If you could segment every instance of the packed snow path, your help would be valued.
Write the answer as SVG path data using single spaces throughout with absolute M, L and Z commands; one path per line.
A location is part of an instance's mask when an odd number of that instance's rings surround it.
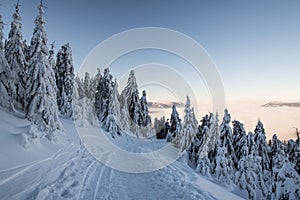
M 127 173 L 112 169 L 104 165 L 93 157 L 86 149 L 77 142 L 69 140 L 66 144 L 55 152 L 52 156 L 36 161 L 5 169 L 1 168 L 0 175 L 0 199 L 6 200 L 11 199 L 96 199 L 104 200 L 109 199 L 178 199 L 240 199 L 240 198 L 219 185 L 213 183 L 202 177 L 187 166 L 185 158 L 181 158 L 172 164 L 160 170 L 148 173 Z M 136 138 L 129 141 L 131 151 L 138 152 L 146 148 L 157 148 L 165 144 L 165 141 L 141 139 Z M 70 128 L 65 130 L 71 130 Z

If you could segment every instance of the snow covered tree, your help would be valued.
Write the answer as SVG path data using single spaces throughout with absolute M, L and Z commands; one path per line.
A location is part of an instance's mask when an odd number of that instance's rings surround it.
M 265 131 L 263 125 L 261 121 L 259 120 L 254 131 L 254 138 L 256 145 L 257 143 L 258 149 L 258 155 L 262 158 L 261 163 L 263 171 L 264 170 L 269 170 L 270 168 L 270 160 L 268 155 L 269 153 L 268 145 L 267 144 Z
M 292 140 L 289 140 L 286 146 L 286 152 L 288 156 L 289 160 L 295 167 L 295 169 L 298 173 L 300 176 L 300 147 L 295 141 L 291 139 Z
M 202 124 L 198 126 L 198 132 L 194 138 L 195 145 L 192 145 L 193 143 L 189 146 L 191 147 L 194 146 L 193 157 L 196 157 L 192 160 L 196 160 L 196 171 L 201 173 L 202 175 L 206 176 L 210 176 L 210 169 L 209 150 L 210 152 L 209 145 L 209 136 L 211 133 L 209 132 L 210 124 L 209 120 L 210 120 L 208 115 L 204 115 L 206 116 L 201 119 Z
M 25 92 L 26 70 L 27 64 L 24 52 L 24 47 L 23 42 L 21 18 L 20 16 L 19 9 L 20 5 L 18 3 L 15 8 L 15 12 L 12 16 L 13 20 L 11 24 L 11 28 L 5 46 L 5 56 L 8 63 L 10 67 L 9 70 L 9 75 L 10 73 L 15 84 L 10 84 L 6 85 L 7 90 L 9 94 L 15 102 L 17 108 L 24 111 L 25 105 Z
M 83 85 L 84 94 L 87 98 L 91 99 L 91 93 L 90 88 L 91 78 L 89 73 L 87 71 L 85 74 Z
M 200 145 L 198 150 L 196 158 L 198 158 L 196 171 L 200 172 L 203 175 L 210 177 L 211 172 L 213 172 L 214 168 L 214 154 L 215 150 L 216 142 L 219 138 L 218 125 L 218 115 L 215 117 L 213 113 L 209 113 L 211 114 L 205 116 L 201 121 L 202 123 L 198 128 L 198 132 L 202 136 L 200 141 Z
M 48 56 L 50 66 L 51 66 L 55 74 L 55 79 L 56 77 L 56 62 L 54 56 L 55 56 L 54 47 L 54 41 L 51 45 L 51 49 L 49 51 L 49 58 Z
M 232 122 L 233 124 L 233 140 L 234 150 L 236 153 L 237 161 L 239 161 L 242 156 L 242 152 L 241 150 L 246 144 L 247 146 L 247 139 L 246 132 L 244 128 L 244 125 L 240 122 L 236 120 Z M 235 163 L 235 167 L 237 168 L 238 167 L 238 163 Z
M 252 167 L 252 162 L 254 161 L 253 159 L 254 157 L 250 155 L 248 155 L 248 149 L 247 144 L 243 146 L 241 150 L 241 155 L 239 160 L 238 163 L 237 171 L 235 175 L 235 183 L 242 189 L 246 190 L 248 193 L 249 200 L 250 199 L 256 199 L 256 186 L 257 188 L 256 181 L 256 173 Z
M 187 149 L 188 148 L 197 132 L 197 121 L 195 121 L 194 113 L 192 108 L 191 107 L 190 99 L 188 95 L 187 98 L 187 99 L 184 112 L 185 113 L 184 120 L 181 132 L 179 137 L 180 137 L 178 141 L 179 141 L 179 146 L 181 151 L 183 151 Z
M 107 67 L 104 71 L 103 77 L 101 77 L 98 84 L 97 91 L 95 95 L 95 105 L 96 115 L 101 122 L 103 120 L 103 116 L 106 112 L 107 115 L 108 104 L 107 104 L 110 98 L 111 94 L 113 90 L 113 78 L 111 74 L 110 75 L 110 71 Z M 87 72 L 85 76 L 84 86 L 84 90 L 89 90 L 89 84 L 90 80 L 89 75 Z M 89 91 L 85 93 L 89 95 L 87 95 L 89 98 L 90 94 Z
M 74 121 L 75 121 L 77 126 L 83 127 L 87 127 L 90 125 L 97 125 L 97 122 L 94 110 L 94 105 L 91 101 L 91 100 L 84 96 L 82 88 L 83 84 L 80 78 L 76 77 L 75 79 L 73 97 L 73 101 L 72 105 L 73 109 L 73 115 L 72 117 Z M 79 93 L 82 92 L 81 94 Z
M 129 115 L 130 117 L 136 125 L 140 125 L 140 116 L 141 112 L 140 111 L 141 109 L 139 101 L 139 93 L 137 89 L 135 89 L 137 90 L 132 93 L 131 100 L 129 106 Z
M 107 131 L 111 133 L 113 138 L 114 138 L 116 134 L 120 135 L 121 134 L 120 121 L 120 106 L 118 98 L 119 97 L 117 81 L 115 80 L 112 84 L 112 91 L 110 92 L 110 96 L 106 103 L 108 107 L 107 108 L 105 111 L 104 116 L 102 119 L 102 127 Z
M 45 25 L 43 4 L 41 3 L 38 8 L 39 9 L 39 13 L 35 21 L 35 26 L 33 35 L 31 40 L 30 53 L 29 65 L 28 70 L 28 78 L 26 84 L 26 90 L 28 106 L 27 107 L 26 118 L 39 127 L 39 129 L 46 133 L 46 137 L 51 140 L 55 137 L 54 133 L 56 129 L 61 129 L 61 123 L 58 117 L 58 109 L 56 101 L 56 87 L 54 71 L 53 70 L 49 63 L 48 55 L 49 51 L 47 47 L 47 37 L 46 32 L 44 26 Z
M 287 157 L 284 151 L 284 147 L 283 145 L 278 139 L 276 135 L 273 135 L 271 146 L 271 161 L 272 179 L 271 194 L 272 192 L 271 198 L 274 199 L 300 199 L 300 187 L 299 189 L 300 179 L 299 175 L 296 171 L 291 163 L 289 162 Z
M 170 120 L 171 124 L 170 132 L 172 133 L 173 137 L 177 138 L 176 137 L 176 134 L 177 136 L 180 132 L 181 128 L 181 120 L 177 111 L 175 103 L 172 107 L 172 111 Z
M 127 84 L 124 89 L 121 93 L 120 98 L 120 103 L 121 107 L 122 107 L 126 106 L 128 109 L 131 102 L 132 94 L 135 93 L 138 88 L 137 81 L 136 83 L 135 71 L 133 70 L 131 70 L 129 76 L 127 83 Z M 128 104 L 126 105 L 125 106 L 125 101 Z
M 226 158 L 228 157 L 227 152 L 228 154 L 227 149 L 226 147 L 222 147 L 222 142 L 219 140 L 217 140 L 216 147 L 215 166 L 214 171 L 214 175 L 217 181 L 222 184 L 228 184 L 230 183 L 232 170 L 230 166 L 229 160 Z
M 144 127 L 151 123 L 151 119 L 149 115 L 148 106 L 148 104 L 146 96 L 146 91 L 144 90 L 142 94 L 142 96 L 140 100 L 140 105 L 141 111 L 140 122 L 141 126 L 145 126 Z
M 90 97 L 94 102 L 95 98 L 95 97 L 97 90 L 98 85 L 101 78 L 102 77 L 101 72 L 99 68 L 97 68 L 97 74 L 93 77 L 91 78 L 90 83 L 89 89 L 90 91 Z
M 128 130 L 131 129 L 132 131 L 136 131 L 133 129 L 136 129 L 136 125 L 137 124 L 133 123 L 131 116 L 132 114 L 132 110 L 130 113 L 129 109 L 131 104 L 134 104 L 130 101 L 132 101 L 132 97 L 134 93 L 136 93 L 138 86 L 136 81 L 135 72 L 134 70 L 131 70 L 129 76 L 127 83 L 127 84 L 121 93 L 119 100 L 121 109 L 122 127 L 124 130 Z
M 232 130 L 229 124 L 231 120 L 231 117 L 226 108 L 224 111 L 224 115 L 223 120 L 220 126 L 220 133 L 221 147 L 225 147 L 226 151 L 225 153 L 228 164 L 229 170 L 230 168 L 230 175 L 233 175 L 234 167 L 234 163 L 238 163 L 234 149 L 233 142 L 233 135 Z
M 110 132 L 112 135 L 112 137 L 115 137 L 115 134 L 121 134 L 120 115 L 121 117 L 120 110 L 119 97 L 117 81 L 112 81 L 113 77 L 110 73 L 110 69 L 106 68 L 102 77 L 100 77 L 99 82 L 95 96 L 95 104 L 96 114 L 98 118 L 101 122 L 102 126 L 105 130 Z
M 12 80 L 11 74 L 8 74 L 11 72 L 8 64 L 4 54 L 4 45 L 3 41 L 4 37 L 3 30 L 3 26 L 4 24 L 2 20 L 2 15 L 0 15 L 0 97 L 1 95 L 0 102 L 0 106 L 1 106 L 9 110 L 10 110 L 14 107 L 11 104 L 11 98 L 7 90 L 9 88 L 14 88 L 14 83 L 12 86 L 8 86 L 15 80 Z
M 62 46 L 57 55 L 56 68 L 56 82 L 58 90 L 57 91 L 57 102 L 59 110 L 61 115 L 65 117 L 71 117 L 72 115 L 72 96 L 74 84 L 74 77 L 75 77 L 73 64 L 72 57 L 72 52 L 71 47 L 68 45 L 70 44 L 66 44 Z

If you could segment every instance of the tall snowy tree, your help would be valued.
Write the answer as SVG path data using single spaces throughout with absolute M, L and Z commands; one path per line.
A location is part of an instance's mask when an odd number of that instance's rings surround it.
M 125 107 L 129 108 L 129 106 L 131 102 L 132 94 L 135 93 L 138 88 L 137 81 L 136 83 L 135 71 L 133 70 L 131 70 L 129 76 L 127 83 L 127 84 L 121 93 L 120 98 L 120 103 L 121 107 Z M 125 101 L 128 104 L 126 105 L 125 105 Z
M 271 198 L 274 199 L 300 199 L 300 187 L 299 189 L 300 179 L 299 175 L 296 171 L 293 166 L 289 161 L 286 154 L 285 154 L 283 145 L 278 139 L 276 135 L 273 135 L 271 146 L 271 165 L 272 175 Z
M 217 140 L 216 145 L 215 165 L 214 171 L 214 175 L 217 181 L 222 184 L 229 184 L 231 181 L 231 177 L 232 169 L 229 162 L 227 153 L 228 155 L 227 149 L 226 147 L 222 147 L 222 142 L 219 140 Z
M 78 98 L 80 99 L 84 97 L 85 96 L 84 93 L 84 87 L 83 80 L 77 75 L 75 78 L 75 83 L 77 84 L 76 88 L 77 86 L 77 90 L 74 91 L 78 92 Z
M 241 149 L 246 145 L 247 145 L 247 139 L 246 132 L 244 128 L 244 125 L 240 122 L 236 120 L 235 120 L 232 122 L 233 126 L 233 141 L 234 151 L 236 152 L 236 156 L 237 160 L 235 161 L 239 161 L 242 156 L 243 151 L 242 153 Z M 236 162 L 235 165 L 236 169 L 238 166 L 238 162 Z
M 288 155 L 288 157 L 290 161 L 295 167 L 295 169 L 298 173 L 300 176 L 300 147 L 297 143 L 297 140 L 296 143 L 293 139 L 289 140 L 286 146 L 286 151 Z
M 72 115 L 72 96 L 74 84 L 74 79 L 75 75 L 74 72 L 74 68 L 72 58 L 72 52 L 71 47 L 68 45 L 70 44 L 66 44 L 62 46 L 57 55 L 56 68 L 56 82 L 58 90 L 57 91 L 57 102 L 59 110 L 62 116 L 67 117 L 71 117 Z
M 91 78 L 89 73 L 87 72 L 86 71 L 84 79 L 83 84 L 84 95 L 88 98 L 91 99 L 91 95 L 92 97 L 90 89 Z
M 270 160 L 268 155 L 269 153 L 269 149 L 267 144 L 265 131 L 263 125 L 263 123 L 259 120 L 254 131 L 254 138 L 256 145 L 257 143 L 258 149 L 258 155 L 262 158 L 261 163 L 263 171 L 264 170 L 269 170 L 270 168 Z
M 99 68 L 97 68 L 97 74 L 93 77 L 91 78 L 90 83 L 89 89 L 90 91 L 90 98 L 94 101 L 95 101 L 95 97 L 97 90 L 98 85 L 100 80 L 102 76 L 101 72 Z
M 95 103 L 96 115 L 101 122 L 105 116 L 103 115 L 106 115 L 108 111 L 108 105 L 113 89 L 113 83 L 114 85 L 112 78 L 113 80 L 112 74 L 111 76 L 110 71 L 107 67 L 104 71 L 103 75 L 100 79 L 98 84 L 97 91 L 95 97 Z M 88 92 L 85 93 L 88 93 L 89 92 L 89 88 L 88 83 L 90 80 L 89 75 L 86 73 L 84 84 L 85 91 L 86 90 L 88 90 Z M 87 95 L 90 96 L 90 93 Z
M 54 41 L 51 45 L 51 49 L 49 51 L 49 55 L 48 60 L 49 58 L 49 63 L 55 73 L 55 78 L 56 76 L 56 62 L 54 56 L 55 56 L 54 47 Z
M 3 30 L 4 27 L 3 26 L 4 24 L 2 20 L 2 15 L 0 15 L 0 97 L 1 95 L 0 102 L 0 106 L 1 106 L 9 110 L 11 110 L 13 106 L 11 104 L 11 97 L 9 96 L 8 89 L 10 88 L 14 88 L 14 85 L 10 86 L 9 85 L 14 81 L 11 76 L 9 66 L 5 57 L 4 52 L 4 45 L 3 41 L 4 37 Z
M 26 116 L 30 121 L 38 126 L 41 131 L 46 132 L 46 136 L 51 140 L 55 137 L 54 131 L 61 128 L 61 123 L 58 117 L 58 109 L 56 101 L 56 87 L 54 71 L 49 63 L 48 55 L 49 51 L 47 47 L 47 35 L 44 27 L 45 23 L 44 16 L 44 6 L 41 1 L 41 3 L 38 7 L 39 13 L 35 21 L 35 26 L 33 35 L 31 40 L 30 53 L 29 65 L 28 70 L 28 78 L 26 84 L 26 89 L 27 99 L 26 97 L 28 103 Z
M 116 79 L 112 84 L 112 90 L 110 93 L 110 94 L 107 104 L 108 108 L 104 111 L 106 112 L 104 116 L 105 116 L 102 120 L 102 125 L 104 129 L 112 134 L 112 137 L 115 137 L 116 134 L 121 134 L 120 121 L 120 106 L 118 98 L 119 96 L 118 89 L 118 85 Z
M 134 123 L 135 124 L 139 126 L 140 124 L 141 110 L 141 106 L 139 100 L 139 93 L 137 88 L 136 91 L 133 92 L 131 98 L 129 106 L 129 115 L 131 119 Z
M 231 117 L 227 109 L 224 110 L 224 115 L 223 120 L 220 126 L 220 133 L 221 147 L 224 147 L 226 150 L 225 155 L 227 160 L 229 171 L 229 176 L 233 176 L 234 167 L 234 163 L 237 163 L 237 160 L 233 145 L 233 135 L 232 130 L 229 124 L 231 121 Z
M 138 134 L 138 127 L 140 119 L 140 105 L 138 93 L 138 86 L 136 81 L 135 72 L 134 70 L 131 70 L 129 76 L 127 83 L 127 84 L 121 93 L 119 99 L 121 111 L 121 121 L 122 129 L 130 131 L 135 134 Z
M 182 128 L 180 135 L 179 144 L 180 150 L 183 151 L 187 149 L 188 148 L 197 132 L 197 121 L 195 121 L 193 110 L 191 107 L 190 99 L 188 95 L 187 98 L 187 99 L 184 112 L 185 113 L 184 120 Z
M 170 132 L 172 133 L 173 137 L 177 138 L 176 137 L 176 135 L 178 135 L 180 133 L 181 129 L 181 120 L 177 111 L 175 103 L 172 107 L 172 111 L 170 120 L 171 124 Z
M 213 113 L 209 113 L 211 114 L 205 116 L 202 120 L 202 124 L 200 125 L 198 129 L 202 136 L 202 140 L 201 145 L 200 145 L 198 150 L 197 157 L 198 158 L 196 171 L 198 171 L 203 175 L 209 176 L 210 178 L 210 173 L 212 173 L 214 169 L 214 153 L 217 139 L 218 141 L 219 139 L 218 124 L 218 115 L 215 117 Z
M 22 32 L 22 28 L 21 19 L 19 11 L 20 6 L 18 2 L 15 8 L 15 12 L 12 16 L 13 20 L 11 24 L 11 28 L 5 46 L 5 56 L 8 63 L 10 67 L 9 72 L 12 76 L 15 84 L 10 84 L 6 85 L 7 90 L 9 94 L 16 103 L 16 108 L 21 109 L 19 110 L 24 110 L 25 104 L 25 92 L 26 70 L 27 64 L 24 52 L 24 48 Z
M 148 104 L 146 96 L 146 91 L 144 90 L 142 94 L 142 96 L 140 100 L 141 115 L 140 118 L 140 124 L 145 127 L 146 126 L 151 123 L 151 119 L 149 115 L 148 106 Z
M 72 105 L 73 109 L 73 115 L 72 117 L 74 121 L 75 121 L 77 126 L 83 127 L 87 127 L 90 125 L 96 125 L 98 124 L 96 118 L 94 110 L 94 103 L 90 102 L 92 101 L 85 96 L 84 97 L 83 88 L 83 81 L 78 77 L 75 78 L 73 97 L 73 101 Z

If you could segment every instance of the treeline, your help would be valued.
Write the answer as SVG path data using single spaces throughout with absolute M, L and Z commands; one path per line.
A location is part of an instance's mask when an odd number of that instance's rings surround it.
M 223 119 L 219 126 L 218 116 L 212 113 L 204 116 L 201 120 L 199 125 L 196 119 L 194 111 L 191 104 L 188 96 L 184 111 L 184 118 L 182 122 L 174 104 L 170 118 L 170 122 L 165 122 L 165 118 L 154 120 L 154 127 L 164 132 L 167 141 L 171 141 L 177 145 L 181 150 L 186 152 L 188 163 L 191 167 L 201 174 L 221 184 L 228 185 L 236 185 L 241 190 L 245 192 L 249 199 L 300 199 L 300 150 L 299 139 L 295 141 L 291 139 L 284 145 L 275 134 L 268 144 L 267 142 L 265 130 L 262 122 L 259 120 L 253 133 L 252 132 L 246 133 L 243 124 L 237 120 L 231 121 L 231 117 L 227 109 L 225 109 Z M 162 132 L 159 132 L 160 137 Z

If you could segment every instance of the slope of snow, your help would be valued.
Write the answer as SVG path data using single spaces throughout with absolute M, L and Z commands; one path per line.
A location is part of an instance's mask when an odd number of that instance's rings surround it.
M 22 133 L 28 132 L 30 124 L 25 120 L 7 113 L 4 111 L 0 111 L 0 125 L 1 129 L 0 134 L 1 149 L 0 154 L 0 199 L 110 199 L 241 199 L 226 189 L 202 177 L 187 166 L 185 157 L 182 157 L 170 165 L 162 169 L 147 173 L 128 173 L 116 170 L 106 166 L 97 160 L 82 146 L 73 123 L 71 120 L 62 120 L 63 125 L 65 132 L 60 134 L 57 141 L 53 143 L 47 141 L 47 139 L 36 139 L 26 149 L 22 145 Z M 132 152 L 148 152 L 165 146 L 166 142 L 153 139 L 140 139 L 124 135 L 112 141 L 123 149 Z M 91 134 L 100 130 L 94 127 L 90 127 L 86 132 Z M 111 156 L 107 150 L 107 156 Z

